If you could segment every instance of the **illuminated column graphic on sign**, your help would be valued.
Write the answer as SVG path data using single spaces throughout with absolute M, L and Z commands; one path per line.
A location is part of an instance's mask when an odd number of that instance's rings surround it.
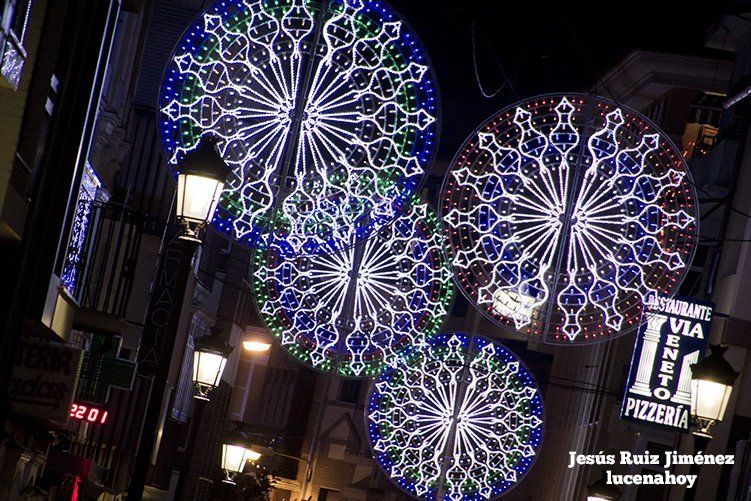
M 678 383 L 678 388 L 676 392 L 670 400 L 675 403 L 690 405 L 691 401 L 691 393 L 690 388 L 691 376 L 690 365 L 697 363 L 699 356 L 699 351 L 695 351 L 683 357 Z
M 651 396 L 650 381 L 655 357 L 660 339 L 660 334 L 662 326 L 667 320 L 666 315 L 654 314 L 650 314 L 647 320 L 647 327 L 644 332 L 644 339 L 636 379 L 630 390 L 631 392 L 646 396 Z

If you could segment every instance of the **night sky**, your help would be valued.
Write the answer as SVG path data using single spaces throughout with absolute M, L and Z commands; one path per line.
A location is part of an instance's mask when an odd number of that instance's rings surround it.
M 708 0 L 702 4 L 661 0 L 593 3 L 563 1 L 547 4 L 531 0 L 484 0 L 460 1 L 390 0 L 391 4 L 401 12 L 426 45 L 437 73 L 443 108 L 440 159 L 450 159 L 469 133 L 494 112 L 515 101 L 517 95 L 522 98 L 548 92 L 585 91 L 604 73 L 632 50 L 639 49 L 688 54 L 708 53 L 703 47 L 707 30 L 718 15 L 727 9 L 728 1 Z M 473 70 L 471 29 L 474 18 L 479 72 L 486 91 L 494 93 L 504 82 L 503 71 L 515 88 L 508 85 L 494 98 L 484 98 L 476 83 Z

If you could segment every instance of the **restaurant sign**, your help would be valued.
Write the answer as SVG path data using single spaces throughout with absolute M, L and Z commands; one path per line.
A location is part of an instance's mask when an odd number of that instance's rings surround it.
M 714 305 L 689 298 L 670 298 L 658 296 L 646 306 L 636 340 L 620 418 L 687 432 L 690 420 L 690 394 L 691 365 L 696 363 L 706 348 Z
M 53 420 L 67 420 L 75 393 L 82 357 L 82 351 L 64 344 L 22 340 L 15 360 L 9 394 L 13 411 L 21 414 Z

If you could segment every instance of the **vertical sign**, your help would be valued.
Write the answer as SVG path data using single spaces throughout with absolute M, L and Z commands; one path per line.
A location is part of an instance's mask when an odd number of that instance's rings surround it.
M 689 298 L 670 298 L 659 296 L 645 307 L 643 322 L 637 335 L 620 418 L 687 431 L 690 420 L 690 393 L 691 365 L 696 363 L 706 348 L 714 305 Z
M 153 376 L 161 362 L 165 363 L 164 359 L 165 349 L 171 353 L 179 320 L 179 308 L 182 303 L 194 251 L 194 247 L 179 238 L 182 230 L 178 225 L 168 225 L 163 236 L 159 264 L 155 281 L 152 285 L 149 307 L 138 352 L 138 374 L 145 377 Z

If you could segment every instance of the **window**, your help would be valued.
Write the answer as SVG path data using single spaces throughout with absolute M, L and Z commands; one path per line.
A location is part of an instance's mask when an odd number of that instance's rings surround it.
M 689 114 L 682 139 L 683 155 L 687 160 L 693 157 L 702 157 L 707 156 L 717 142 L 720 120 L 723 110 L 723 102 L 726 97 L 699 92 L 693 99 L 689 108 Z
M 276 367 L 255 368 L 259 371 L 265 371 L 264 382 L 260 402 L 255 402 L 249 398 L 245 412 L 246 420 L 263 427 L 272 428 L 283 428 L 289 420 L 289 415 L 293 402 L 294 393 L 297 381 L 297 369 L 292 369 Z
M 663 97 L 658 100 L 652 104 L 650 106 L 646 111 L 646 116 L 654 122 L 659 125 L 662 121 L 663 115 L 665 108 L 665 98 Z

